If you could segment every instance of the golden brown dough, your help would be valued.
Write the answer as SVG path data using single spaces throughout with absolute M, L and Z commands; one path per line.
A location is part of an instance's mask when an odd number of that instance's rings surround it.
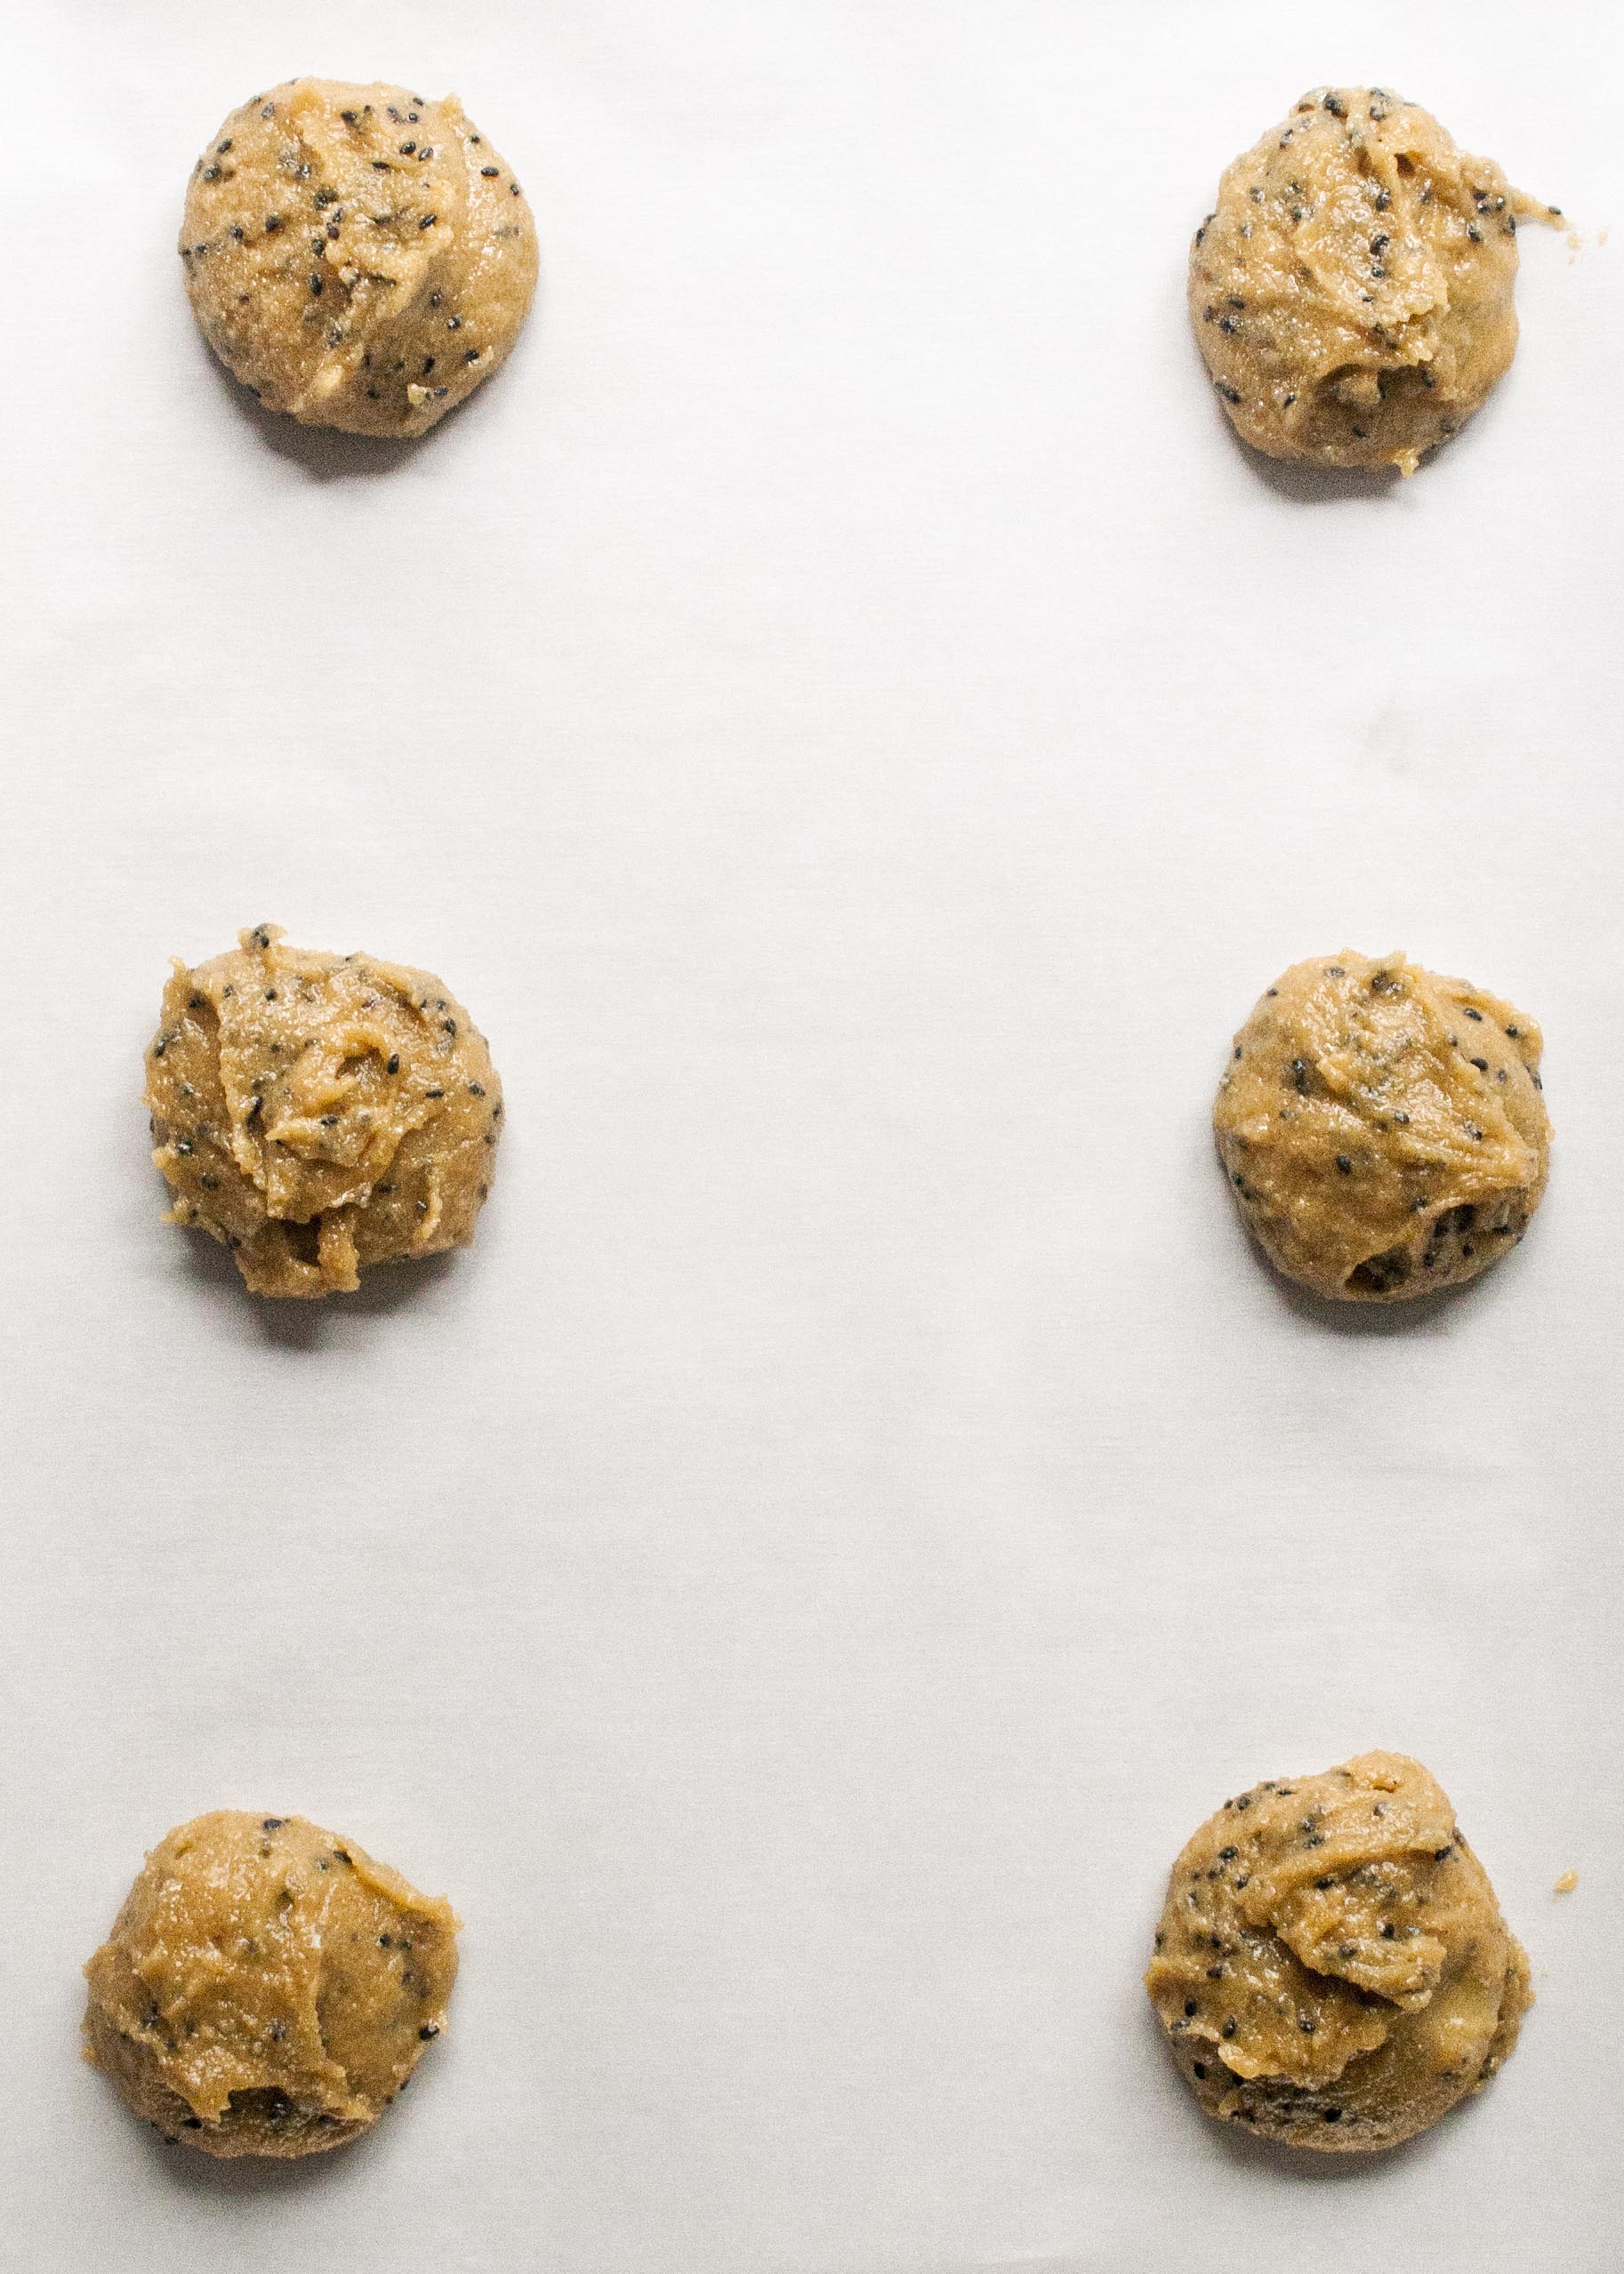
M 1404 1756 L 1374 1751 L 1317 1776 L 1268 1780 L 1224 1804 L 1192 1838 L 1174 1865 L 1146 1985 L 1182 2074 L 1206 2111 L 1298 2147 L 1347 2153 L 1389 2147 L 1431 2125 L 1463 2097 L 1481 2088 L 1511 2053 L 1532 1996 L 1526 1956 L 1501 1917 L 1489 1879 L 1456 1826 L 1449 1799 L 1422 1765 Z
M 141 2117 L 215 2157 L 302 2156 L 340 2145 L 366 2129 L 406 2084 L 427 2045 L 441 2032 L 456 1969 L 456 1919 L 446 1901 L 421 1895 L 396 1872 L 305 1820 L 218 1811 L 174 1829 L 145 1860 L 106 1943 L 88 1963 L 85 2050 Z
M 538 260 L 533 217 L 511 169 L 466 118 L 454 97 L 429 102 L 398 87 L 301 78 L 273 89 L 232 112 L 196 165 L 187 197 L 180 247 L 197 321 L 221 359 L 266 406 L 305 422 L 388 438 L 421 435 L 502 364 L 517 338 L 535 293 Z
M 362 1266 L 468 1244 L 493 1176 L 503 1102 L 486 1046 L 462 1006 L 432 975 L 360 954 L 341 956 L 283 948 L 279 928 L 264 924 L 240 935 L 240 947 L 191 969 L 177 962 L 164 994 L 159 1030 L 148 1050 L 146 1095 L 156 1145 L 153 1159 L 176 1193 L 170 1220 L 205 1230 L 230 1249 L 247 1287 L 261 1296 L 307 1298 L 355 1290 Z
M 1267 455 L 1340 467 L 1396 466 L 1407 474 L 1481 406 L 1510 364 L 1518 337 L 1513 295 L 1518 262 L 1517 219 L 1556 214 L 1512 189 L 1494 162 L 1461 153 L 1435 117 L 1384 89 L 1320 89 L 1308 94 L 1223 175 L 1216 208 L 1196 233 L 1190 260 L 1189 302 L 1197 341 L 1232 422 L 1246 441 Z
M 1520 1240 L 1542 1197 L 1548 1168 L 1550 1129 L 1540 1090 L 1541 1032 L 1524 1013 L 1463 981 L 1427 972 L 1396 954 L 1377 960 L 1347 951 L 1292 966 L 1259 1001 L 1235 1039 L 1213 1113 L 1218 1149 L 1248 1226 L 1281 1272 L 1324 1298 L 1367 1302 L 1402 1300 L 1475 1277 Z

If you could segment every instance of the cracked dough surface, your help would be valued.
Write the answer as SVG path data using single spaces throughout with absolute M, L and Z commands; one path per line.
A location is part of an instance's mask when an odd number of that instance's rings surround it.
M 229 114 L 192 172 L 179 245 L 194 314 L 216 355 L 270 409 L 350 432 L 397 438 L 421 435 L 502 364 L 515 342 L 533 299 L 539 264 L 533 217 L 509 166 L 467 119 L 454 96 L 428 102 L 399 87 L 301 78 L 273 89 Z
M 1146 1985 L 1179 2069 L 1205 2111 L 1298 2147 L 1347 2153 L 1389 2147 L 1431 2125 L 1460 2099 L 1482 2087 L 1511 2052 L 1532 1997 L 1526 1956 L 1503 1921 L 1488 1877 L 1458 1828 L 1449 1800 L 1425 1767 L 1403 1756 L 1373 1751 L 1317 1776 L 1268 1780 L 1224 1804 L 1191 1839 L 1174 1865 Z
M 85 2050 L 141 2117 L 213 2157 L 299 2157 L 335 2147 L 364 2132 L 405 2085 L 427 2045 L 441 2031 L 456 1970 L 456 1918 L 446 1900 L 421 1896 L 399 1874 L 305 1820 L 218 1811 L 173 1830 L 145 1860 L 105 1944 L 88 1963 Z
M 1495 163 L 1462 153 L 1432 115 L 1383 89 L 1315 89 L 1223 174 L 1216 208 L 1196 233 L 1190 261 L 1189 302 L 1195 334 L 1214 384 L 1238 433 L 1266 455 L 1339 467 L 1396 467 L 1407 474 L 1479 407 L 1511 364 L 1518 335 L 1514 303 L 1519 216 L 1551 220 L 1556 213 L 1513 189 Z
M 307 1298 L 355 1290 L 363 1266 L 467 1244 L 493 1177 L 502 1112 L 502 1090 L 485 1042 L 462 1007 L 433 975 L 361 954 L 341 956 L 285 948 L 276 926 L 243 932 L 238 948 L 190 969 L 177 961 L 163 997 L 160 1027 L 147 1052 L 146 1097 L 155 1141 L 154 1161 L 175 1193 L 170 1220 L 205 1230 L 230 1249 L 247 1287 L 261 1296 Z
M 1377 960 L 1347 951 L 1294 965 L 1266 992 L 1236 1036 L 1213 1112 L 1218 1150 L 1248 1226 L 1280 1272 L 1324 1298 L 1361 1301 L 1402 1300 L 1475 1278 L 1521 1239 L 1544 1193 L 1551 1134 L 1540 1085 L 1540 1030 L 1526 1015 L 1467 982 L 1430 973 L 1397 954 Z

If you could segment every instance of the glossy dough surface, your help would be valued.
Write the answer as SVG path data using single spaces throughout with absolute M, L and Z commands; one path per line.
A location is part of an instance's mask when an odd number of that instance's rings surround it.
M 1224 173 L 1215 210 L 1196 233 L 1188 271 L 1191 317 L 1204 360 L 1234 426 L 1250 445 L 1271 456 L 1340 467 L 1395 466 L 1407 474 L 1479 407 L 1512 362 L 1518 334 L 1514 303 L 1519 215 L 1549 219 L 1554 212 L 1515 192 L 1496 164 L 1464 154 L 1429 113 L 1382 89 L 1315 89 Z
M 268 406 L 306 422 L 397 438 L 422 433 L 502 365 L 517 338 L 534 295 L 539 265 L 533 217 L 510 168 L 466 118 L 454 97 L 427 102 L 400 88 L 301 78 L 274 89 L 230 114 L 197 164 L 188 190 L 180 247 L 194 314 L 217 356 Z
M 358 954 L 344 957 L 285 948 L 276 926 L 242 933 L 239 948 L 190 969 L 177 962 L 164 994 L 159 1029 L 147 1052 L 146 1097 L 155 1143 L 153 1160 L 176 1193 L 170 1220 L 205 1230 L 231 1249 L 245 1284 L 258 1295 L 304 1298 L 354 1290 L 362 1266 L 468 1243 L 493 1176 L 502 1110 L 501 1088 L 486 1044 L 462 1006 L 433 975 Z
M 218 2157 L 298 2157 L 337 2146 L 364 2132 L 404 2086 L 427 2045 L 441 2031 L 456 1970 L 456 1918 L 444 1900 L 422 1897 L 396 1872 L 304 1820 L 219 1811 L 173 1830 L 146 1860 L 105 1944 L 88 1963 L 85 2048 L 136 2113 L 163 2132 Z
M 1347 2153 L 1389 2147 L 1433 2124 L 1460 2099 L 1481 2087 L 1511 2053 L 1531 1997 L 1527 1957 L 1502 1919 L 1488 1876 L 1459 1831 L 1449 1800 L 1425 1768 L 1403 1756 L 1374 1752 L 1318 1776 L 1270 1780 L 1225 1804 L 1191 1839 L 1174 1866 L 1146 1985 L 1185 2078 L 1207 2112 L 1301 2148 Z
M 1551 1134 L 1540 1086 L 1540 1029 L 1523 1012 L 1463 981 L 1427 972 L 1396 954 L 1377 960 L 1345 950 L 1337 957 L 1296 964 L 1265 994 L 1236 1036 L 1214 1109 L 1217 1147 L 1248 1225 L 1277 1268 L 1314 1292 L 1335 1299 L 1393 1302 L 1475 1277 L 1521 1238 L 1545 1190 Z

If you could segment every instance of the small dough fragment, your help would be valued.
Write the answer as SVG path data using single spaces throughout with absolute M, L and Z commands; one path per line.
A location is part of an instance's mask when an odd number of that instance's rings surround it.
M 1223 174 L 1216 209 L 1197 230 L 1190 256 L 1189 304 L 1196 337 L 1218 393 L 1242 439 L 1269 456 L 1334 467 L 1397 467 L 1407 475 L 1482 405 L 1512 362 L 1518 334 L 1514 303 L 1519 217 L 1554 221 L 1557 212 L 1513 189 L 1497 164 L 1462 153 L 1431 114 L 1382 88 L 1315 88 Z
M 1295 964 L 1267 991 L 1238 1033 L 1215 1102 L 1214 1126 L 1218 1152 L 1247 1225 L 1281 1273 L 1326 1298 L 1368 1302 L 1399 1301 L 1474 1279 L 1521 1239 L 1544 1193 L 1551 1131 L 1540 1089 L 1541 1031 L 1524 1013 L 1463 981 L 1431 973 L 1395 954 L 1376 960 L 1345 949 L 1338 957 Z
M 1207 2113 L 1298 2147 L 1344 2153 L 1384 2149 L 1420 2132 L 1489 2080 L 1511 2052 L 1532 1996 L 1525 1952 L 1506 1926 L 1486 1874 L 1458 1829 L 1448 1797 L 1418 1762 L 1375 1751 L 1314 1777 L 1268 1780 L 1224 1804 L 1190 1840 L 1174 1867 L 1145 1983 L 1181 2072 Z
M 248 1289 L 265 1297 L 315 1298 L 356 1289 L 362 1266 L 467 1244 L 490 1186 L 503 1109 L 501 1088 L 486 1044 L 463 1008 L 433 975 L 360 954 L 342 956 L 283 948 L 280 928 L 266 924 L 240 934 L 240 947 L 190 969 L 177 960 L 164 994 L 159 1029 L 147 1052 L 146 1097 L 155 1141 L 154 1161 L 176 1193 L 169 1220 L 202 1228 L 230 1249 Z
M 85 2056 L 109 2076 L 132 2109 L 163 2133 L 217 2157 L 304 2156 L 343 2144 L 368 2128 L 406 2084 L 427 2045 L 442 2031 L 456 1968 L 457 1919 L 446 1900 L 422 1896 L 398 1873 L 307 1820 L 228 1811 L 205 1814 L 173 1830 L 146 1859 L 106 1942 L 86 1965 Z
M 194 314 L 216 355 L 267 408 L 353 433 L 397 438 L 420 436 L 502 365 L 518 337 L 534 297 L 539 262 L 533 215 L 509 166 L 466 118 L 455 97 L 429 102 L 398 87 L 301 78 L 281 84 L 232 112 L 193 168 L 179 245 Z

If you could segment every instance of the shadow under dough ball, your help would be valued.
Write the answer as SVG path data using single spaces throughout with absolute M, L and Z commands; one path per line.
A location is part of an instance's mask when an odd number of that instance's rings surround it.
M 454 97 L 428 102 L 399 88 L 298 78 L 233 111 L 193 169 L 179 246 L 194 313 L 214 353 L 265 406 L 310 424 L 394 438 L 422 434 L 499 367 L 514 344 L 534 298 L 539 261 L 532 213 L 508 165 L 470 123 Z
M 1268 989 L 1236 1036 L 1213 1110 L 1218 1150 L 1248 1227 L 1284 1276 L 1328 1298 L 1371 1303 L 1407 1299 L 1476 1277 L 1521 1239 L 1546 1188 L 1551 1131 L 1540 1089 L 1541 1032 L 1524 1013 L 1463 981 L 1430 973 L 1396 954 L 1377 961 L 1346 950 L 1337 959 L 1298 963 Z
M 190 969 L 177 960 L 163 997 L 160 1027 L 146 1055 L 146 1096 L 155 1143 L 153 1160 L 175 1193 L 169 1220 L 204 1230 L 230 1249 L 247 1288 L 263 1297 L 316 1298 L 356 1289 L 362 1267 L 468 1244 L 492 1180 L 503 1109 L 501 1088 L 486 1044 L 463 1008 L 433 975 L 359 954 L 342 956 L 284 948 L 279 928 L 265 924 L 240 935 L 240 947 Z
M 302 2156 L 339 2146 L 367 2129 L 405 2085 L 428 2044 L 441 2032 L 456 1971 L 456 1919 L 446 1901 L 421 1896 L 399 1874 L 305 1820 L 218 1811 L 173 1830 L 145 1860 L 106 1942 L 87 1965 L 86 2056 L 111 2077 L 129 2106 L 171 2140 L 181 2140 L 216 2157 Z
M 1432 2125 L 1460 2099 L 1480 2089 L 1510 2054 L 1532 1998 L 1526 1955 L 1506 1926 L 1486 1874 L 1460 1834 L 1446 1796 L 1422 1765 L 1403 1756 L 1373 1751 L 1317 1776 L 1269 1780 L 1229 1801 L 1198 1830 L 1175 1862 L 1145 1983 L 1181 2072 L 1205 2111 L 1295 2147 L 1345 2153 L 1388 2148 Z
M 1512 362 L 1518 333 L 1513 296 L 1518 263 L 1517 218 L 1555 219 L 1558 212 L 1513 189 L 1497 164 L 1463 153 L 1429 112 L 1379 89 L 1315 89 L 1223 174 L 1216 208 L 1196 233 L 1189 263 L 1189 304 L 1196 337 L 1217 391 L 1242 439 L 1268 456 L 1337 467 L 1397 467 L 1406 475 L 1481 406 Z

